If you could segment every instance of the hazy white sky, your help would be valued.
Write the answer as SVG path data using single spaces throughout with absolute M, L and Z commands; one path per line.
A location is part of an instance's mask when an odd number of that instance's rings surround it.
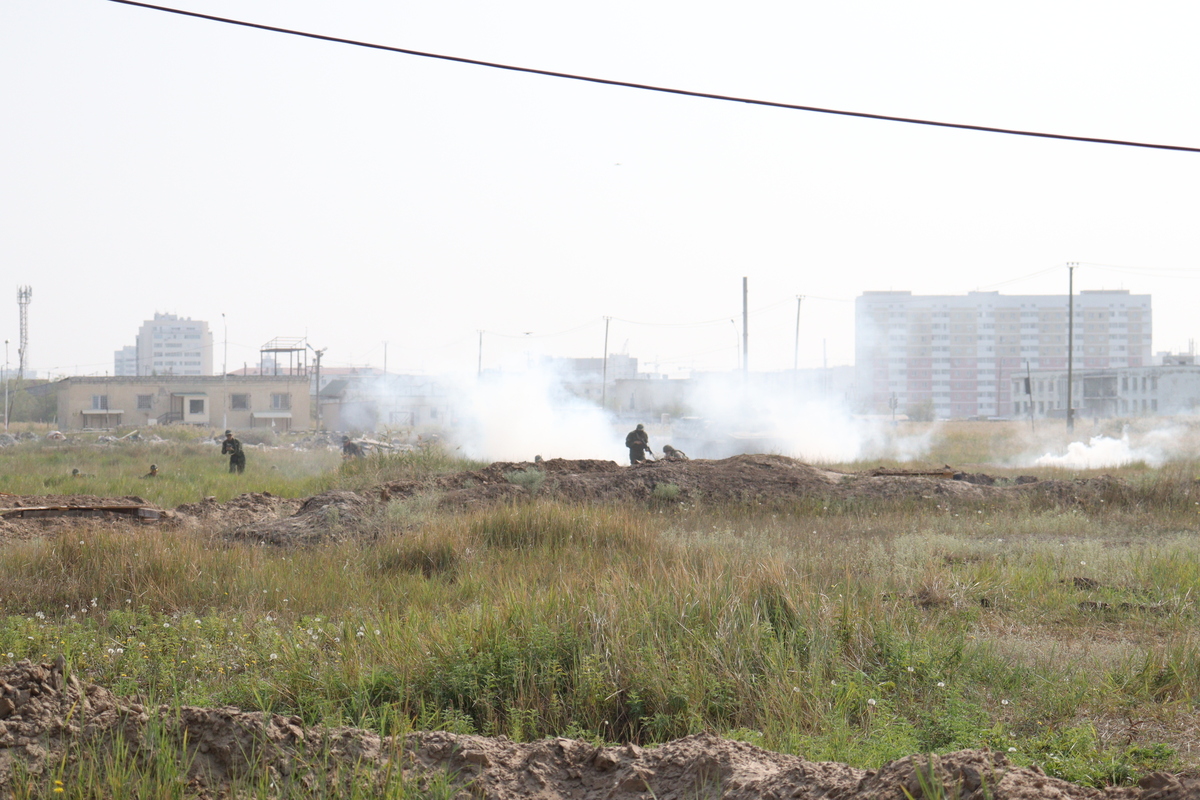
M 308 336 L 332 365 L 381 365 L 387 340 L 389 370 L 475 369 L 479 329 L 484 329 L 484 367 L 508 367 L 540 354 L 600 356 L 606 315 L 612 316 L 610 344 L 668 372 L 737 366 L 742 276 L 750 278 L 751 369 L 792 367 L 797 294 L 803 294 L 800 365 L 840 364 L 853 359 L 853 297 L 871 288 L 945 294 L 990 287 L 1013 293 L 1065 293 L 1067 261 L 1081 261 L 1075 288 L 1124 288 L 1154 295 L 1154 350 L 1185 349 L 1197 326 L 1200 155 L 961 132 L 678 97 L 478 68 L 266 33 L 95 0 L 1 0 L 0 15 L 0 329 L 16 364 L 17 285 L 32 284 L 30 363 L 55 375 L 109 373 L 114 349 L 132 343 L 138 324 L 158 310 L 210 321 L 221 365 L 222 313 L 227 314 L 230 367 L 255 362 L 259 345 L 274 336 Z M 177 0 L 177 8 L 383 44 L 559 71 L 791 103 L 1099 137 L 1199 146 L 1200 6 L 1187 2 L 645 2 L 316 0 Z

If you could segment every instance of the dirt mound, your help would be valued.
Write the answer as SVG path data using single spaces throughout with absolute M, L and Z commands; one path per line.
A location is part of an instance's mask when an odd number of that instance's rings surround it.
M 894 497 L 937 496 L 984 497 L 1003 488 L 927 476 L 834 472 L 778 455 L 741 455 L 719 460 L 654 461 L 628 468 L 609 461 L 577 461 L 554 459 L 543 462 L 497 462 L 482 470 L 448 475 L 425 481 L 397 481 L 383 487 L 389 498 L 403 498 L 422 491 L 441 491 L 444 505 L 464 507 L 533 494 L 586 502 L 645 501 L 654 498 L 716 502 L 786 502 L 804 498 Z M 545 477 L 539 482 L 522 480 L 522 475 L 540 472 Z
M 496 462 L 483 469 L 416 480 L 393 481 L 365 492 L 332 491 L 304 500 L 285 499 L 266 492 L 243 494 L 223 504 L 211 497 L 162 513 L 180 524 L 214 530 L 230 540 L 289 546 L 303 546 L 372 534 L 375 526 L 368 524 L 375 505 L 433 492 L 442 506 L 453 509 L 484 507 L 498 502 L 534 496 L 590 503 L 671 501 L 775 505 L 800 501 L 923 499 L 990 501 L 1033 496 L 1056 505 L 1080 505 L 1103 499 L 1108 503 L 1130 497 L 1131 487 L 1110 476 L 1070 480 L 1039 480 L 1029 475 L 1011 479 L 945 470 L 930 472 L 879 469 L 857 473 L 834 472 L 778 455 L 740 455 L 720 460 L 653 461 L 629 468 L 611 461 L 552 459 L 540 462 Z M 57 495 L 22 497 L 0 495 L 0 509 L 38 505 L 86 506 L 108 504 L 145 505 L 140 497 L 108 498 Z M 59 525 L 73 524 L 70 519 L 19 521 L 0 519 L 0 541 L 39 536 Z
M 215 497 L 206 497 L 200 502 L 180 505 L 175 510 L 176 516 L 185 524 L 203 522 L 206 526 L 229 527 L 285 517 L 295 513 L 303 501 L 275 496 L 268 492 L 242 494 L 225 503 L 219 503 Z
M 362 521 L 376 504 L 373 500 L 351 491 L 333 490 L 304 500 L 297 511 L 289 517 L 256 520 L 248 524 L 230 528 L 222 532 L 223 537 L 232 540 L 284 546 L 309 546 L 320 543 L 336 542 L 364 534 Z
M 88 495 L 16 495 L 0 493 L 0 545 L 4 542 L 35 539 L 78 524 L 84 518 L 91 525 L 126 526 L 137 515 L 121 512 L 104 512 L 103 508 L 135 509 L 140 507 L 156 512 L 154 520 L 160 522 L 169 519 L 174 515 L 137 496 L 107 497 Z M 32 513 L 35 509 L 53 509 L 44 515 Z M 17 514 L 23 508 L 29 515 Z
M 190 795 L 208 797 L 226 794 L 231 782 L 268 776 L 280 789 L 327 784 L 331 773 L 382 776 L 399 765 L 409 786 L 446 774 L 467 796 L 503 800 L 530 798 L 588 800 L 708 797 L 741 800 L 764 798 L 839 798 L 843 800 L 899 800 L 906 797 L 929 797 L 925 787 L 952 787 L 948 795 L 968 800 L 1098 799 L 1127 800 L 1182 800 L 1200 793 L 1200 779 L 1154 773 L 1136 787 L 1088 789 L 1045 776 L 1040 770 L 1014 767 L 1002 753 L 971 750 L 930 757 L 916 756 L 898 760 L 872 771 L 776 753 L 709 734 L 694 735 L 647 750 L 634 745 L 603 747 L 564 738 L 528 743 L 439 732 L 416 733 L 399 740 L 352 728 L 305 727 L 297 717 L 243 711 L 236 708 L 150 707 L 65 675 L 63 659 L 52 665 L 25 661 L 0 669 L 0 792 L 10 789 L 15 767 L 33 776 L 71 775 L 71 761 L 89 750 L 103 752 L 120 738 L 134 756 L 160 755 L 166 741 L 187 765 Z

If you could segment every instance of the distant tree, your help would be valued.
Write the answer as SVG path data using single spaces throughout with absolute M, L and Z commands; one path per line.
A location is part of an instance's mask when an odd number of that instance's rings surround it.
M 931 422 L 935 420 L 935 410 L 933 400 L 930 399 L 907 405 L 905 412 L 910 421 Z

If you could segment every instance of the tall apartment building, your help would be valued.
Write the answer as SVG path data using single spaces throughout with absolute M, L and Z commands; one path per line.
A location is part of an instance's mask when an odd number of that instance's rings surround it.
M 134 346 L 128 346 L 114 352 L 114 374 L 120 376 L 183 375 L 192 376 L 213 374 L 213 347 L 212 336 L 207 322 L 156 312 L 153 319 L 145 321 L 140 328 Z
M 135 376 L 138 374 L 137 369 L 137 347 L 134 345 L 128 345 L 114 352 L 114 365 L 113 376 Z
M 997 292 L 971 292 L 964 296 L 915 296 L 909 291 L 866 292 L 856 300 L 856 378 L 858 397 L 868 411 L 886 414 L 894 405 L 899 414 L 931 405 L 937 418 L 1010 416 L 1013 409 L 1013 376 L 1028 370 L 1066 369 L 1068 338 L 1068 300 L 1066 295 L 1002 295 Z M 1130 294 L 1127 290 L 1081 291 L 1074 299 L 1074 368 L 1091 369 L 1148 366 L 1151 362 L 1151 296 Z

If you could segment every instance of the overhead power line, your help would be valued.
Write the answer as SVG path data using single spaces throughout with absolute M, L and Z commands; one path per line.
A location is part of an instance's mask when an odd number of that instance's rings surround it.
M 713 100 L 824 114 L 980 132 L 1153 149 L 1200 153 L 1200 147 L 1160 144 L 1108 138 L 1079 136 L 959 123 L 810 106 L 688 90 L 532 68 L 449 55 L 426 52 L 273 26 L 128 0 L 108 0 L 116 3 L 277 33 L 419 57 L 435 59 L 476 66 L 619 87 Z

